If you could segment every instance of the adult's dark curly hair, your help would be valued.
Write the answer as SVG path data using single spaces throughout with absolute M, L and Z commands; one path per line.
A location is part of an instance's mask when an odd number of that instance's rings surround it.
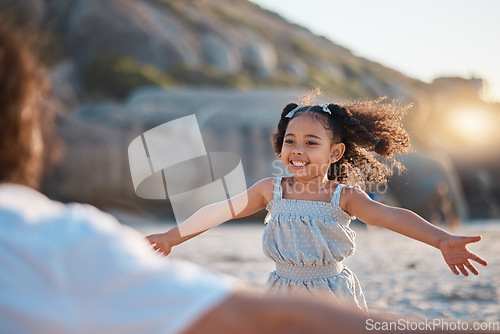
M 318 119 L 324 127 L 332 133 L 332 143 L 344 143 L 346 147 L 344 155 L 338 162 L 331 164 L 328 173 L 328 178 L 345 184 L 362 186 L 368 184 L 385 183 L 395 167 L 401 169 L 405 168 L 394 159 L 394 154 L 405 153 L 409 148 L 409 137 L 402 125 L 401 118 L 403 114 L 412 105 L 402 106 L 396 103 L 389 103 L 383 98 L 378 100 L 360 101 L 344 105 L 330 104 L 326 107 L 331 111 L 331 115 L 323 111 L 323 107 L 316 105 L 303 106 L 296 111 L 294 115 L 309 113 Z M 271 139 L 276 155 L 280 155 L 286 130 L 291 119 L 285 116 L 299 105 L 291 103 L 284 108 L 276 130 Z
M 43 161 L 43 138 L 40 120 L 40 108 L 43 97 L 48 88 L 48 82 L 27 45 L 30 44 L 26 35 L 3 21 L 0 25 L 0 182 L 8 182 L 22 184 L 33 187 L 37 187 L 41 177 Z

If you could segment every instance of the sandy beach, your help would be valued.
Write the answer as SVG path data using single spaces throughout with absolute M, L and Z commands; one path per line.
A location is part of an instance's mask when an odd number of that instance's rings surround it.
M 367 228 L 360 223 L 352 226 L 356 233 L 357 250 L 345 263 L 357 276 L 365 293 L 368 305 L 371 310 L 387 312 L 428 319 L 444 319 L 450 321 L 478 321 L 499 322 L 500 304 L 500 221 L 488 222 L 468 222 L 458 229 L 454 234 L 472 235 L 479 234 L 483 236 L 483 241 L 468 247 L 489 262 L 488 267 L 476 266 L 480 272 L 479 276 L 456 276 L 450 271 L 438 250 L 426 245 L 382 228 Z M 269 273 L 274 270 L 274 263 L 265 257 L 262 251 L 261 238 L 265 226 L 261 223 L 231 222 L 217 227 L 175 248 L 169 258 L 187 260 L 238 278 L 254 290 L 262 291 Z M 145 235 L 165 230 L 174 225 L 137 221 L 129 224 Z

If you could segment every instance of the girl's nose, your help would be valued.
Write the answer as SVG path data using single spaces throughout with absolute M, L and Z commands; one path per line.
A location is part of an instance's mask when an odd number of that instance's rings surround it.
M 300 147 L 296 147 L 292 149 L 292 154 L 301 155 L 303 154 L 302 149 Z

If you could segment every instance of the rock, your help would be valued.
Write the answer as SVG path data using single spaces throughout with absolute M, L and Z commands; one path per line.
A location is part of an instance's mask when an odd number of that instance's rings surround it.
M 218 36 L 213 34 L 206 34 L 202 36 L 200 44 L 201 44 L 202 51 L 208 64 L 213 67 L 219 72 L 224 75 L 237 73 L 241 68 L 241 56 L 237 48 L 231 45 Z
M 361 83 L 364 88 L 368 92 L 372 95 L 381 97 L 385 95 L 384 93 L 387 92 L 387 86 L 382 83 L 381 82 L 370 75 L 363 75 L 361 79 Z
M 271 45 L 261 40 L 255 39 L 248 44 L 245 49 L 243 56 L 245 67 L 249 69 L 252 73 L 254 75 L 261 78 L 269 78 L 273 75 L 277 65 L 277 59 L 274 47 Z
M 295 77 L 299 80 L 302 81 L 306 80 L 308 76 L 308 69 L 304 62 L 296 58 L 290 58 L 285 61 L 285 65 L 284 66 L 285 70 L 289 72 Z
M 97 56 L 106 54 L 128 56 L 139 62 L 147 63 L 165 71 L 181 66 L 192 67 L 197 67 L 200 62 L 198 51 L 191 41 L 193 37 L 189 28 L 171 12 L 159 10 L 147 2 L 128 0 L 111 0 L 104 2 L 97 0 L 80 0 L 73 6 L 69 8 L 65 35 L 69 53 L 83 65 L 87 64 Z
M 429 154 L 417 153 L 410 153 L 403 155 L 399 158 L 405 167 L 405 171 L 396 170 L 390 180 L 389 185 L 390 192 L 387 194 L 391 199 L 395 200 L 394 205 L 403 207 L 412 210 L 426 219 L 436 224 L 444 222 L 453 228 L 459 224 L 461 219 L 466 218 L 468 214 L 467 206 L 465 201 L 461 182 L 457 174 L 453 163 L 442 154 L 440 157 Z
M 343 70 L 337 66 L 329 62 L 319 59 L 315 59 L 314 62 L 315 66 L 321 71 L 325 73 L 335 81 L 340 82 L 344 80 L 346 80 L 346 76 Z

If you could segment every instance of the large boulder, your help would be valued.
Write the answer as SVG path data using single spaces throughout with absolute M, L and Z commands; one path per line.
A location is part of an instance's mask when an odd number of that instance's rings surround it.
M 460 178 L 456 171 L 452 160 L 443 155 L 438 156 L 427 153 L 409 153 L 411 154 L 402 155 L 399 159 L 405 167 L 404 171 L 396 170 L 389 183 L 389 191 L 388 196 L 390 203 L 412 210 L 424 218 L 436 224 L 445 223 L 451 227 L 455 227 L 459 224 L 461 219 L 468 217 L 468 208 L 464 198 L 463 190 Z
M 181 20 L 170 11 L 160 10 L 148 2 L 128 0 L 111 0 L 107 1 L 91 0 L 78 0 L 66 12 L 64 32 L 68 52 L 84 66 L 100 55 L 118 55 L 131 57 L 137 61 L 150 64 L 162 70 L 167 71 L 177 67 L 185 66 L 189 68 L 198 66 L 200 62 L 199 53 L 195 43 L 192 30 Z
M 225 40 L 219 36 L 208 32 L 207 34 L 203 35 L 200 42 L 203 54 L 208 64 L 224 75 L 235 74 L 241 69 L 242 58 L 239 49 L 232 43 Z

